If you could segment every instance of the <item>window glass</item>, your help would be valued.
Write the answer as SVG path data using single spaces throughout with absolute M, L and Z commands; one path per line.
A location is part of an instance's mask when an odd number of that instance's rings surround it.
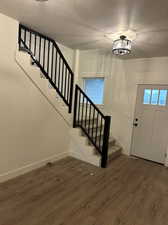
M 144 91 L 143 104 L 147 104 L 156 105 L 165 106 L 167 104 L 167 100 L 168 90 L 151 89 L 145 89 Z
M 158 104 L 159 90 L 155 89 L 153 90 L 152 91 L 151 104 L 156 105 Z
M 151 94 L 151 89 L 145 89 L 144 92 L 144 98 L 143 103 L 146 104 L 150 104 Z
M 84 90 L 88 97 L 96 104 L 103 104 L 104 87 L 104 78 L 84 78 Z
M 160 90 L 159 101 L 159 105 L 161 105 L 165 106 L 166 105 L 167 95 L 167 90 Z

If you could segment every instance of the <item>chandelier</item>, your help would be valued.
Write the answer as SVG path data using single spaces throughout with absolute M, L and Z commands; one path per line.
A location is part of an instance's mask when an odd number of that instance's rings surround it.
M 113 43 L 112 51 L 115 55 L 119 55 L 122 56 L 130 53 L 131 51 L 131 40 L 128 40 L 126 36 L 122 35 L 121 34 L 120 39 L 115 40 Z

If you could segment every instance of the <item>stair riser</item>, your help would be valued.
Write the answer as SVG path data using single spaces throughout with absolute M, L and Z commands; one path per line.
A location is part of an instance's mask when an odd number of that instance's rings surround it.
M 122 149 L 118 150 L 110 155 L 108 158 L 108 163 L 109 163 L 113 160 L 121 156 L 122 152 Z
M 123 152 L 122 151 L 122 148 L 118 146 L 115 145 L 111 146 L 109 144 L 109 150 L 108 155 L 110 156 L 119 151 Z M 98 153 L 95 148 L 94 154 L 96 154 L 97 156 Z M 112 150 L 114 148 L 113 152 L 110 151 L 112 147 Z M 117 148 L 117 149 L 116 150 L 116 148 Z

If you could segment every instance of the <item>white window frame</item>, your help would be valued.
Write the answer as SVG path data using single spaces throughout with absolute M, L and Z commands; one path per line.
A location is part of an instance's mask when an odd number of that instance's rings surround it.
M 105 91 L 105 76 L 101 75 L 90 76 L 88 75 L 83 75 L 82 78 L 82 86 L 84 91 L 85 89 L 85 79 L 96 79 L 97 78 L 104 79 L 104 83 L 103 96 L 103 103 L 101 104 L 95 104 L 94 102 L 95 105 L 100 106 L 104 106 L 104 102 L 105 96 L 104 97 Z

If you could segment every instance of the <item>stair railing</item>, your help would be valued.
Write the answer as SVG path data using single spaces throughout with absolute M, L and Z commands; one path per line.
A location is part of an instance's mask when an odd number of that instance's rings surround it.
M 55 41 L 52 39 L 23 25 L 19 24 L 19 36 L 18 40 L 19 44 L 19 49 L 27 52 L 31 56 L 33 64 L 36 64 L 49 82 L 50 86 L 54 88 L 63 100 L 69 109 L 69 113 L 73 112 L 72 111 L 73 88 L 74 82 L 74 75 L 62 53 Z M 77 84 L 75 88 L 74 110 L 74 114 L 73 127 L 80 127 L 89 140 L 94 146 L 97 151 L 101 156 L 101 167 L 105 168 L 107 166 L 108 156 L 108 146 L 110 130 L 111 116 L 104 116 L 102 112 L 98 108 L 91 100 L 83 91 Z
M 58 46 L 54 40 L 39 33 L 25 26 L 20 24 L 19 27 L 19 39 L 18 37 L 19 46 L 20 50 L 23 50 L 29 53 L 32 59 L 33 63 L 34 63 L 39 67 L 41 71 L 48 80 L 50 84 L 57 92 L 63 100 L 68 107 L 69 109 L 69 113 L 71 113 L 72 109 L 73 89 L 74 79 L 74 75 L 72 71 L 62 53 Z
M 80 127 L 89 140 L 94 146 L 97 151 L 101 156 L 101 167 L 105 168 L 107 166 L 108 156 L 108 148 L 110 129 L 111 117 L 109 116 L 104 116 L 103 114 L 98 108 L 91 100 L 83 91 L 77 84 L 75 88 L 74 110 L 74 115 L 73 126 L 74 128 L 79 127 Z

